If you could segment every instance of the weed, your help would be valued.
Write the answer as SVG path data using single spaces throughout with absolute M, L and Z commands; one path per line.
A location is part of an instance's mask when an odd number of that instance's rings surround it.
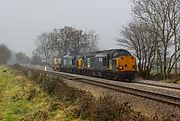
M 49 113 L 47 111 L 43 110 L 38 110 L 29 114 L 20 120 L 25 121 L 44 121 L 48 119 L 49 117 Z

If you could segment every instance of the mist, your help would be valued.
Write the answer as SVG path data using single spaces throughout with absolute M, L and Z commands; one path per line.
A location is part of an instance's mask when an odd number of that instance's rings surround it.
M 70 0 L 30 0 L 32 1 L 26 0 L 0 0 L 0 16 L 1 20 L 0 25 L 0 43 L 6 44 L 12 51 L 17 52 L 24 52 L 28 55 L 31 56 L 34 49 L 34 39 L 40 34 L 44 32 L 48 32 L 55 28 L 59 28 L 65 26 L 71 26 L 85 30 L 87 29 L 96 31 L 100 35 L 99 46 L 102 49 L 119 48 L 115 39 L 117 35 L 117 30 L 123 25 L 127 24 L 131 19 L 131 3 L 126 0 L 115 0 L 111 1 L 105 0 L 78 0 L 74 1 Z

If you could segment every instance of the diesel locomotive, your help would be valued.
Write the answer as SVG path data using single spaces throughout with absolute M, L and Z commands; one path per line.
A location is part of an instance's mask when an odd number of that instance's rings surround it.
M 64 72 L 79 74 L 90 76 L 103 78 L 117 80 L 125 81 L 126 80 L 131 81 L 137 73 L 137 69 L 136 58 L 130 54 L 131 53 L 126 50 L 122 49 L 113 49 L 109 50 L 97 51 L 95 52 L 85 53 L 74 55 L 67 55 L 60 58 L 54 58 L 53 66 L 53 70 L 56 70 Z

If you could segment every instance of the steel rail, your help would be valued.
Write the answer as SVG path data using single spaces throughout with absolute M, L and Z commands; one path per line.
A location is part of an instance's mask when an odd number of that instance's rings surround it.
M 143 84 L 144 85 L 148 85 L 160 87 L 172 89 L 180 90 L 180 84 L 169 83 L 161 82 L 154 81 L 148 80 L 133 80 L 132 83 Z M 146 81 L 148 82 L 145 82 Z
M 31 67 L 22 67 L 26 70 L 30 70 L 33 71 L 40 72 L 57 76 L 59 76 L 66 79 L 70 79 L 75 78 L 74 81 L 77 81 L 89 84 L 106 88 L 131 94 L 142 97 L 155 100 L 180 106 L 180 96 L 174 95 L 173 96 L 173 91 L 178 91 L 180 95 L 180 90 L 170 89 L 167 93 L 162 93 L 161 91 L 164 90 L 166 91 L 170 88 L 165 87 L 161 89 L 160 88 L 155 91 L 150 90 L 142 89 L 137 87 L 133 87 L 133 85 L 136 83 L 132 83 L 120 82 L 112 81 L 104 79 L 91 77 L 74 74 L 67 73 L 61 72 L 57 72 L 48 70 L 44 71 L 43 69 Z M 155 87 L 154 85 L 151 87 Z M 159 91 L 157 90 L 162 90 L 160 91 Z M 168 94 L 170 92 L 172 93 Z M 144 84 L 143 86 L 145 86 Z

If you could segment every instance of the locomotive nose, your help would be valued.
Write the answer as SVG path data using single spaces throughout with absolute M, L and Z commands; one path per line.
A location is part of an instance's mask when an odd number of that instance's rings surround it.
M 136 69 L 137 65 L 136 67 L 136 61 L 135 57 L 131 56 L 124 56 L 117 59 L 117 69 L 120 71 L 136 71 L 137 67 Z

